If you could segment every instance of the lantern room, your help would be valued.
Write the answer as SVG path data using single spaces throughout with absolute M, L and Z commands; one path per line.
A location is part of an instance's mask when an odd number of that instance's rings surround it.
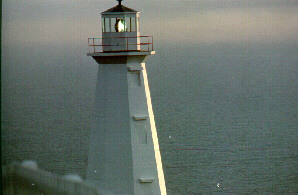
M 104 52 L 123 51 L 136 51 L 140 50 L 140 43 L 139 20 L 139 12 L 125 6 L 121 5 L 121 0 L 118 0 L 119 4 L 116 6 L 105 11 L 101 13 L 102 19 L 102 44 Z

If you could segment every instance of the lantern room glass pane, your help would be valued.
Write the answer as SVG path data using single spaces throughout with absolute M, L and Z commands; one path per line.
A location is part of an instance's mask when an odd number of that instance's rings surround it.
M 111 32 L 125 32 L 125 22 L 123 18 L 119 17 L 120 18 L 111 18 Z
M 135 32 L 136 30 L 136 18 L 135 17 L 131 17 L 131 32 Z
M 116 18 L 111 18 L 111 32 L 116 32 L 115 26 L 116 24 Z
M 125 32 L 125 23 L 123 18 L 117 18 L 115 28 L 117 33 L 118 32 Z
M 102 32 L 106 32 L 105 31 L 104 18 L 103 19 L 102 17 Z
M 105 18 L 105 23 L 104 21 L 105 25 L 105 32 L 110 32 L 110 19 L 109 18 Z
M 125 30 L 126 32 L 130 32 L 131 27 L 130 24 L 131 26 L 130 20 L 131 18 L 130 17 L 126 17 L 125 20 Z

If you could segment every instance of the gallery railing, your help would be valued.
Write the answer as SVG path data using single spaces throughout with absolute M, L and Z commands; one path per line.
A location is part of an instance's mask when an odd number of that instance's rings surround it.
M 88 38 L 89 53 L 111 52 L 132 51 L 153 51 L 153 36 L 138 36 L 136 37 L 119 37 L 99 38 Z

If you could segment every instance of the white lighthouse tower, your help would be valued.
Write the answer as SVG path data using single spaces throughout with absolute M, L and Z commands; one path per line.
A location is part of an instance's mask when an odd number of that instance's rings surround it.
M 166 190 L 155 124 L 146 70 L 145 63 L 149 56 L 155 54 L 153 50 L 153 36 L 140 36 L 139 25 L 139 12 L 122 5 L 120 0 L 118 5 L 101 13 L 102 17 L 102 38 L 89 38 L 89 51 L 88 56 L 92 56 L 98 64 L 98 72 L 96 90 L 95 113 L 95 124 L 91 133 L 90 146 L 88 161 L 87 180 L 91 181 L 99 188 L 117 194 L 153 195 L 166 194 Z

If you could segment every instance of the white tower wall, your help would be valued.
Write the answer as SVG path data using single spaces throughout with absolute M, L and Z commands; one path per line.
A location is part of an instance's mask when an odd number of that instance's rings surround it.
M 101 189 L 110 191 L 116 194 L 134 194 L 138 195 L 161 194 L 165 194 L 165 188 L 161 162 L 151 102 L 146 73 L 145 64 L 146 58 L 155 52 L 151 52 L 134 52 L 112 53 L 92 53 L 88 55 L 93 57 L 99 65 L 96 91 L 95 120 L 95 125 L 91 135 L 88 163 L 87 179 L 98 185 Z

